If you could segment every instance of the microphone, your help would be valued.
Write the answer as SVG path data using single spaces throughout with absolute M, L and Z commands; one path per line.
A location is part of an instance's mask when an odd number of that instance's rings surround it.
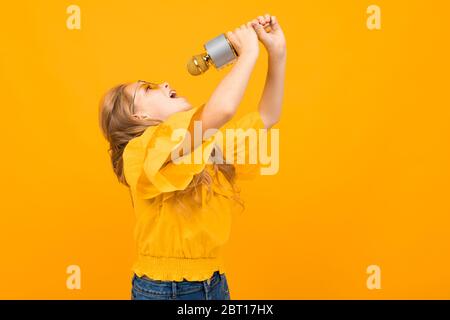
M 218 70 L 233 62 L 237 57 L 238 55 L 235 49 L 225 34 L 222 34 L 204 44 L 204 48 L 206 52 L 194 56 L 190 58 L 187 64 L 187 70 L 191 75 L 196 76 L 205 73 L 209 69 L 212 64 Z

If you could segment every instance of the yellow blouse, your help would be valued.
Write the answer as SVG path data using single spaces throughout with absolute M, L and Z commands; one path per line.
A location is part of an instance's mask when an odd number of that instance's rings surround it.
M 213 165 L 205 162 L 188 164 L 166 162 L 172 151 L 180 145 L 180 141 L 172 138 L 172 131 L 181 128 L 188 129 L 194 116 L 204 105 L 182 112 L 173 114 L 161 124 L 148 127 L 142 135 L 129 141 L 123 153 L 124 174 L 130 188 L 136 219 L 134 234 L 137 247 L 137 257 L 131 270 L 139 276 L 146 275 L 154 280 L 177 281 L 187 280 L 194 281 L 206 280 L 211 277 L 214 271 L 225 272 L 224 262 L 221 253 L 223 247 L 229 237 L 233 210 L 238 206 L 232 198 L 233 192 L 231 186 L 220 171 L 212 185 L 213 195 L 207 199 L 207 187 L 201 187 L 202 206 L 194 205 L 193 199 L 183 199 L 182 206 L 173 198 L 174 191 L 186 189 L 194 175 L 205 169 L 213 173 Z M 258 111 L 253 111 L 237 120 L 232 120 L 219 129 L 225 137 L 225 128 L 255 129 L 263 129 L 264 125 Z M 251 178 L 259 173 L 259 164 L 235 164 L 236 172 L 236 181 Z M 222 152 L 225 154 L 227 148 L 234 148 L 234 155 L 243 150 L 248 154 L 249 144 L 245 138 L 238 138 L 231 142 L 226 140 Z M 187 157 L 196 152 L 211 152 L 217 145 L 217 134 L 206 140 Z

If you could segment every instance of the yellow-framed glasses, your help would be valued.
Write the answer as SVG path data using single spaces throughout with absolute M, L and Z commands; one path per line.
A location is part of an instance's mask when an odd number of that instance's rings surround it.
M 130 109 L 132 114 L 134 114 L 134 103 L 135 99 L 138 89 L 143 88 L 141 87 L 147 86 L 151 89 L 158 89 L 160 85 L 156 83 L 149 82 L 144 80 L 138 80 L 137 83 L 137 85 L 132 98 Z

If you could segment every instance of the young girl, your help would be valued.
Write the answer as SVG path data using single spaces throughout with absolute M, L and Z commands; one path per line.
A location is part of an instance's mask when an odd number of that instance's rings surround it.
M 145 81 L 118 85 L 106 93 L 100 107 L 100 124 L 104 135 L 110 144 L 110 153 L 113 169 L 119 180 L 129 188 L 136 216 L 135 236 L 138 255 L 133 267 L 131 299 L 230 299 L 221 251 L 229 236 L 233 208 L 236 203 L 241 203 L 235 182 L 258 173 L 256 164 L 202 161 L 183 161 L 199 150 L 216 158 L 223 156 L 230 147 L 234 155 L 248 148 L 245 139 L 238 139 L 231 144 L 227 142 L 219 149 L 215 139 L 216 135 L 195 140 L 194 123 L 200 123 L 202 133 L 209 129 L 217 129 L 221 132 L 227 128 L 256 129 L 268 129 L 278 122 L 280 116 L 284 86 L 286 51 L 284 34 L 275 17 L 267 14 L 245 24 L 226 35 L 238 53 L 238 57 L 231 70 L 222 80 L 206 103 L 199 107 L 192 107 L 184 97 L 178 96 L 168 83 L 155 84 Z M 259 54 L 258 38 L 268 51 L 268 71 L 265 85 L 258 109 L 237 120 L 232 119 L 241 101 Z M 177 129 L 185 129 L 181 140 L 172 138 Z M 185 141 L 189 147 L 177 150 Z

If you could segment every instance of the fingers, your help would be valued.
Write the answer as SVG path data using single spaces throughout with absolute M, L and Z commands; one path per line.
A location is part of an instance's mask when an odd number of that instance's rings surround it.
M 256 19 L 260 24 L 264 25 L 270 23 L 271 23 L 271 22 L 274 17 L 276 18 L 276 17 L 267 13 L 268 14 L 258 16 Z
M 225 34 L 226 37 L 231 40 L 236 40 L 236 41 L 244 35 L 248 34 L 250 32 L 254 34 L 255 30 L 253 26 L 255 21 L 258 21 L 256 20 L 252 20 L 234 29 L 234 31 L 227 31 Z
M 252 28 L 252 21 L 250 21 L 246 23 L 241 25 L 241 26 L 235 29 L 235 31 L 244 30 L 251 28 Z
M 253 19 L 255 20 L 252 20 L 251 24 L 254 29 L 259 36 L 263 29 L 263 28 L 258 19 Z
M 266 20 L 264 16 L 260 15 L 262 16 L 258 16 L 258 18 L 257 18 L 259 22 L 261 25 L 265 25 L 266 24 Z
M 233 43 L 237 42 L 236 41 L 236 39 L 234 33 L 230 31 L 229 31 L 227 32 L 226 33 L 226 37 Z
M 262 32 L 261 28 L 258 28 L 261 26 L 266 32 L 270 32 L 271 30 L 275 30 L 279 27 L 278 22 L 275 16 L 272 16 L 267 13 L 265 15 L 261 15 L 254 19 L 244 24 L 243 24 L 235 29 L 235 32 L 241 30 L 250 29 L 248 28 L 253 29 L 256 31 Z
M 255 20 L 267 31 L 265 32 L 269 32 L 274 29 L 273 26 L 275 26 L 277 22 L 273 23 L 272 19 L 275 18 L 275 22 L 276 21 L 276 17 L 268 14 L 258 16 Z
M 276 31 L 278 28 L 279 30 L 279 26 L 278 21 L 276 17 L 277 16 L 272 16 L 271 19 L 271 28 Z
M 256 19 L 252 20 L 252 25 L 257 35 L 260 40 L 264 41 L 268 35 L 267 36 L 267 32 L 264 28 L 259 21 L 259 19 Z

